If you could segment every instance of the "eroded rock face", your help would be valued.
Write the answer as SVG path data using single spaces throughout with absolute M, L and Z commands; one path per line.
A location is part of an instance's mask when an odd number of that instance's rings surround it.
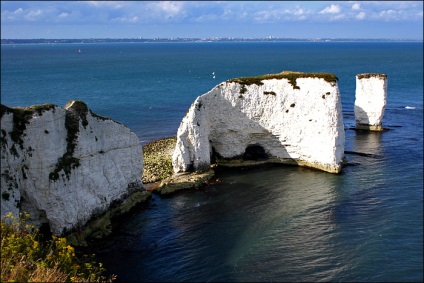
M 73 229 L 78 229 L 92 219 L 108 210 L 112 204 L 124 200 L 126 196 L 138 190 L 144 191 L 141 179 L 143 168 L 142 150 L 138 137 L 125 126 L 110 119 L 93 114 L 82 101 L 71 101 L 63 108 L 52 105 L 41 105 L 24 108 L 11 108 L 1 105 L 1 194 L 1 215 L 11 212 L 17 216 L 24 211 L 30 213 L 33 223 L 37 226 L 48 222 L 54 235 L 63 235 Z
M 251 160 L 290 163 L 312 167 L 334 173 L 340 172 L 344 154 L 345 137 L 340 97 L 336 76 L 329 74 L 315 73 L 309 74 L 284 72 L 279 74 L 236 79 L 221 83 L 210 91 L 196 99 L 183 119 L 178 130 L 176 147 L 173 156 L 173 167 L 175 172 L 196 171 L 209 170 L 212 159 L 217 158 L 221 160 L 237 159 L 241 165 L 246 164 Z
M 356 75 L 356 86 L 354 110 L 357 129 L 362 129 L 376 131 L 383 131 L 382 122 L 386 103 L 387 93 L 387 75 L 383 74 L 367 73 Z

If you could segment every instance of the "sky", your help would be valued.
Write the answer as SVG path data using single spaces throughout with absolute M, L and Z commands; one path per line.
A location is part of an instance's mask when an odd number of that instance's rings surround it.
M 1 1 L 1 39 L 66 38 L 205 38 L 219 37 L 242 38 L 263 38 L 267 37 L 288 38 L 331 38 L 392 39 L 423 39 L 423 1 Z

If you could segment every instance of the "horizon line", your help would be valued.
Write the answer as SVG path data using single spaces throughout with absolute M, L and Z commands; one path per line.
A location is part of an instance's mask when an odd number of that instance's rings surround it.
M 286 40 L 309 41 L 343 40 L 360 41 L 370 41 L 368 40 L 377 41 L 423 41 L 423 39 L 411 38 L 363 38 L 341 37 L 325 37 L 309 38 L 279 37 L 275 37 L 269 36 L 267 37 L 155 37 L 151 38 L 137 37 L 95 37 L 71 38 L 73 37 L 65 38 L 47 38 L 43 37 L 35 38 L 1 38 L 1 42 L 6 41 L 10 41 L 14 40 L 19 41 L 27 41 L 31 40 L 35 41 L 48 40 L 64 41 L 69 40 L 129 40 L 144 41 L 149 40 L 153 41 L 158 40 L 179 41 L 212 41 L 227 40 L 231 41 L 246 40 L 253 40 L 272 41 L 281 40 L 288 41 Z

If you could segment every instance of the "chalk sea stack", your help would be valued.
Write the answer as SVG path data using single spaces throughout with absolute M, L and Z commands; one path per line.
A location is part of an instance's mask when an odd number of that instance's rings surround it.
M 78 230 L 97 217 L 128 201 L 128 195 L 137 195 L 142 199 L 147 194 L 142 184 L 141 178 L 143 171 L 142 148 L 136 135 L 124 125 L 107 118 L 94 114 L 83 101 L 71 101 L 63 108 L 52 104 L 31 106 L 26 108 L 11 108 L 1 105 L 1 211 L 2 218 L 8 211 L 19 217 L 19 213 L 24 211 L 30 214 L 32 223 L 37 227 L 43 224 L 48 224 L 53 234 L 59 236 L 65 235 L 74 230 Z
M 356 123 L 356 129 L 362 130 L 379 131 L 383 131 L 382 120 L 385 108 L 387 95 L 387 75 L 375 73 L 365 73 L 356 75 L 356 85 L 355 98 L 354 111 Z
M 181 122 L 177 134 L 177 142 L 173 157 L 173 168 L 176 173 L 191 171 L 199 172 L 208 170 L 213 161 L 222 166 L 242 166 L 265 163 L 284 163 L 310 167 L 337 174 L 341 171 L 344 155 L 345 135 L 343 122 L 341 100 L 336 76 L 328 73 L 306 73 L 285 71 L 280 73 L 251 77 L 244 77 L 229 80 L 218 85 L 208 92 L 196 99 Z

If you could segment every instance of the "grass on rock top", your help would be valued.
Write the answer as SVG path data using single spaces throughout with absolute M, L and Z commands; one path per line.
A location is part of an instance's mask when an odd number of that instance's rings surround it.
M 334 74 L 328 73 L 315 72 L 311 73 L 307 73 L 287 71 L 283 71 L 283 72 L 275 74 L 269 74 L 257 76 L 247 77 L 242 77 L 228 80 L 227 82 L 233 82 L 238 83 L 244 86 L 254 84 L 259 85 L 263 85 L 262 80 L 279 79 L 287 79 L 292 86 L 296 89 L 300 88 L 296 84 L 296 79 L 301 78 L 321 78 L 328 82 L 337 82 L 338 78 Z
M 363 74 L 358 74 L 357 77 L 359 79 L 365 79 L 374 77 L 376 78 L 383 79 L 383 80 L 387 78 L 387 75 L 386 74 L 374 73 L 361 73 Z

